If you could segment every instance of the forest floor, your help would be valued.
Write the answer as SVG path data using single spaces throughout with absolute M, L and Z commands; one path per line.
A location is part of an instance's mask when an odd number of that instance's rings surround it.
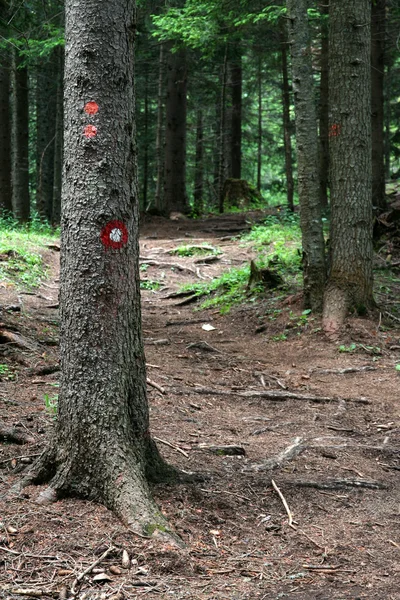
M 154 538 L 144 539 L 127 530 L 106 508 L 71 497 L 43 507 L 34 502 L 41 488 L 29 487 L 19 499 L 7 499 L 6 492 L 21 476 L 21 469 L 43 450 L 54 420 L 50 410 L 58 374 L 46 368 L 57 365 L 58 311 L 58 252 L 49 248 L 44 256 L 51 274 L 38 291 L 28 296 L 7 285 L 0 285 L 0 301 L 7 330 L 14 332 L 16 345 L 1 337 L 3 371 L 0 392 L 1 423 L 31 440 L 26 444 L 0 443 L 0 597 L 13 599 L 25 597 L 68 598 L 72 586 L 80 600 L 121 599 L 264 600 L 291 598 L 299 600 L 400 599 L 400 400 L 399 391 L 400 330 L 383 326 L 379 313 L 370 318 L 352 318 L 337 343 L 326 340 L 317 320 L 302 319 L 301 299 L 296 295 L 276 301 L 276 316 L 269 320 L 262 300 L 235 307 L 223 316 L 216 308 L 198 311 L 196 304 L 180 305 L 182 299 L 169 296 L 183 284 L 213 277 L 232 266 L 249 263 L 253 250 L 230 237 L 247 226 L 241 214 L 194 221 L 154 218 L 143 222 L 141 236 L 142 278 L 162 282 L 161 289 L 142 291 L 143 320 L 152 433 L 167 460 L 182 469 L 208 475 L 204 482 L 155 487 L 154 492 L 157 502 L 187 546 L 183 550 Z M 207 265 L 195 264 L 196 257 L 173 257 L 167 252 L 183 244 L 211 244 L 222 251 L 217 261 Z M 122 554 L 130 559 L 129 568 L 122 568 Z M 225 455 L 224 446 L 237 447 L 232 455 Z M 283 500 L 292 514 L 292 527 Z M 171 268 L 171 262 L 187 269 Z

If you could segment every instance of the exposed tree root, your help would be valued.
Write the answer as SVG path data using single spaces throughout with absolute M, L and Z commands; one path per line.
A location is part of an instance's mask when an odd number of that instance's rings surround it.
M 291 484 L 300 487 L 307 487 L 324 490 L 326 489 L 333 490 L 341 490 L 350 488 L 383 489 L 387 489 L 388 486 L 380 482 L 372 480 L 352 479 L 330 479 L 332 480 L 318 481 L 305 481 L 301 480 L 293 482 Z
M 244 472 L 249 471 L 269 471 L 275 469 L 279 467 L 284 463 L 295 458 L 296 457 L 307 448 L 307 444 L 305 444 L 303 439 L 297 436 L 290 445 L 275 456 L 268 459 L 262 462 L 243 469 Z
M 0 441 L 4 441 L 10 443 L 23 444 L 32 443 L 36 440 L 32 436 L 27 433 L 16 428 L 10 427 L 5 426 L 4 424 L 0 424 Z

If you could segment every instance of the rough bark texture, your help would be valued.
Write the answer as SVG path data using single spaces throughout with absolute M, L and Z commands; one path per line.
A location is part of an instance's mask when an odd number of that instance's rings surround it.
M 317 312 L 322 311 L 325 276 L 324 240 L 323 236 L 320 201 L 317 119 L 313 83 L 311 50 L 307 11 L 307 0 L 288 0 L 289 41 L 291 46 L 292 68 L 292 80 L 295 109 L 298 168 L 298 188 L 300 207 L 300 221 L 302 233 L 303 255 L 304 304 Z
M 194 201 L 193 212 L 198 216 L 202 214 L 203 206 L 203 167 L 204 169 L 203 160 L 203 114 L 201 109 L 198 109 L 197 113 L 196 134 L 196 146 L 195 165 L 194 188 Z
M 329 165 L 329 46 L 328 21 L 323 19 L 321 27 L 321 49 L 320 72 L 320 94 L 319 117 L 319 139 L 320 161 L 320 200 L 322 209 L 328 206 Z M 324 1 L 320 5 L 321 14 L 325 16 L 329 16 L 329 4 Z
M 36 68 L 37 75 L 36 80 L 36 208 L 40 217 L 51 221 L 53 200 L 54 172 L 55 132 L 56 128 L 57 108 L 57 62 L 55 52 L 45 60 L 41 59 Z
M 370 34 L 371 2 L 367 0 L 357 0 L 351 3 L 338 0 L 332 0 L 330 4 L 330 130 L 331 231 L 330 236 L 330 272 L 326 290 L 324 306 L 324 328 L 327 333 L 335 334 L 343 322 L 347 311 L 353 307 L 361 313 L 373 304 L 372 289 L 372 216 L 371 185 L 371 147 Z
M 242 152 L 241 148 L 242 132 L 242 65 L 241 56 L 238 49 L 236 58 L 230 62 L 230 78 L 232 103 L 231 122 L 231 155 L 230 159 L 231 167 L 231 177 L 237 179 L 241 179 L 241 160 Z
M 55 438 L 48 451 L 33 468 L 30 478 L 38 482 L 50 479 L 50 487 L 42 496 L 43 501 L 59 495 L 72 494 L 102 502 L 131 526 L 147 533 L 165 527 L 164 518 L 150 497 L 147 481 L 160 479 L 172 471 L 162 461 L 150 436 L 146 389 L 145 361 L 142 341 L 138 263 L 138 216 L 137 163 L 134 141 L 133 40 L 135 29 L 134 1 L 116 0 L 111 4 L 88 0 L 83 1 L 67 0 L 66 7 L 65 128 L 60 304 L 61 308 L 61 382 Z
M 174 53 L 170 52 L 168 60 L 167 71 L 166 121 L 165 158 L 164 187 L 164 210 L 167 215 L 172 211 L 176 211 L 184 213 L 188 212 L 188 205 L 186 191 L 186 123 L 187 101 L 187 75 L 185 51 L 181 50 Z
M 379 213 L 385 210 L 387 205 L 385 191 L 384 129 L 384 82 L 385 60 L 385 34 L 386 12 L 386 0 L 377 0 L 372 3 L 371 26 L 371 104 L 372 126 L 372 201 L 375 211 Z
M 63 82 L 64 74 L 64 48 L 60 47 L 57 50 L 57 57 L 58 67 L 57 78 L 56 119 L 55 130 L 54 153 L 54 167 L 53 186 L 51 222 L 56 225 L 60 225 L 61 213 L 62 176 L 63 154 L 63 127 L 64 123 L 63 102 L 63 92 L 64 86 Z
M 1 54 L 0 75 L 0 211 L 12 212 L 11 170 L 11 142 L 10 119 L 10 79 L 9 75 L 10 71 L 10 63 L 8 54 L 4 49 Z
M 287 192 L 287 202 L 289 210 L 294 211 L 294 182 L 293 175 L 292 152 L 291 127 L 290 116 L 290 89 L 288 73 L 287 54 L 287 30 L 285 29 L 281 36 L 281 49 L 282 71 L 282 98 L 284 143 L 285 161 L 285 168 Z
M 12 199 L 14 216 L 21 222 L 25 222 L 29 219 L 30 213 L 29 180 L 29 108 L 28 85 L 28 72 L 26 67 L 20 68 L 21 60 L 16 51 L 14 49 L 13 54 L 12 81 L 13 100 L 12 131 Z
M 217 160 L 218 167 L 217 190 L 219 213 L 223 213 L 224 209 L 224 200 L 223 191 L 225 167 L 225 135 L 226 113 L 226 99 L 227 77 L 227 46 L 225 50 L 224 61 L 221 70 L 221 94 L 220 99 L 219 122 L 218 156 L 218 162 Z
M 155 150 L 157 170 L 157 176 L 154 203 L 154 207 L 157 212 L 163 212 L 162 207 L 163 203 L 162 188 L 164 162 L 162 152 L 163 130 L 164 97 L 163 89 L 164 85 L 164 44 L 160 43 L 159 64 L 158 88 L 157 101 L 157 124 Z M 153 208 L 151 204 L 149 208 Z

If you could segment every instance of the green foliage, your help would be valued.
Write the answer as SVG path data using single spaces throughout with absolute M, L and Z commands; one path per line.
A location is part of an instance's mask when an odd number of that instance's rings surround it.
M 8 379 L 9 380 L 13 380 L 15 377 L 15 375 L 11 370 L 7 364 L 0 364 L 0 380 Z
M 38 287 L 41 281 L 46 275 L 46 270 L 41 256 L 38 250 L 53 240 L 59 232 L 51 230 L 50 226 L 34 219 L 27 225 L 21 226 L 16 221 L 8 217 L 6 218 L 0 218 L 0 280 L 19 287 L 30 288 Z
M 176 248 L 170 251 L 171 254 L 175 254 L 180 257 L 202 256 L 211 255 L 218 255 L 222 253 L 220 249 L 207 245 L 200 246 L 188 245 L 184 245 Z
M 44 397 L 45 409 L 48 415 L 55 419 L 57 418 L 58 404 L 58 394 L 51 396 L 48 394 L 44 394 Z
M 140 283 L 140 288 L 144 290 L 157 291 L 163 285 L 159 282 L 154 280 L 141 280 Z

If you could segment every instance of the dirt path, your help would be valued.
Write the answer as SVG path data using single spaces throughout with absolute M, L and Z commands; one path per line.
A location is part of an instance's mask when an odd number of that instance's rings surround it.
M 156 499 L 187 545 L 184 551 L 132 535 L 103 507 L 68 498 L 46 508 L 35 504 L 38 488 L 28 488 L 23 498 L 9 502 L 4 495 L 25 464 L 43 448 L 53 420 L 44 409 L 44 396 L 50 399 L 56 392 L 57 373 L 46 374 L 40 369 L 57 363 L 57 310 L 51 307 L 57 302 L 57 254 L 49 251 L 47 258 L 54 274 L 35 296 L 19 296 L 23 311 L 6 313 L 2 318 L 32 345 L 23 349 L 1 344 L 2 363 L 9 366 L 16 379 L 1 381 L 0 400 L 2 423 L 27 434 L 35 440 L 24 446 L 0 444 L 0 598 L 20 598 L 17 589 L 42 591 L 45 598 L 55 597 L 110 547 L 114 548 L 100 564 L 110 579 L 98 582 L 93 572 L 84 577 L 76 597 L 95 600 L 105 598 L 178 598 L 209 600 L 314 599 L 398 599 L 400 536 L 399 468 L 400 446 L 398 376 L 394 366 L 399 358 L 399 331 L 382 331 L 376 322 L 352 319 L 340 344 L 357 343 L 356 353 L 338 352 L 339 344 L 328 343 L 319 331 L 318 322 L 302 323 L 300 304 L 275 304 L 281 312 L 270 321 L 262 303 L 243 306 L 223 316 L 216 310 L 195 311 L 192 305 L 179 305 L 181 299 L 169 297 L 182 283 L 215 276 L 228 268 L 248 262 L 253 252 L 228 237 L 247 225 L 238 215 L 195 222 L 154 219 L 143 224 L 141 242 L 143 278 L 161 283 L 159 291 L 143 290 L 142 305 L 152 432 L 168 460 L 183 469 L 209 475 L 203 483 L 155 488 Z M 218 262 L 200 266 L 193 258 L 178 258 L 167 251 L 184 244 L 210 244 L 223 251 Z M 2 288 L 0 306 L 18 303 L 15 292 Z M 284 502 L 270 482 L 273 478 L 293 514 L 294 526 L 290 528 Z M 133 559 L 129 571 L 121 568 L 122 549 Z M 279 464 L 275 469 L 255 468 L 273 457 Z M 294 445 L 287 462 L 278 454 Z M 237 454 L 227 455 L 219 447 L 235 447 Z M 273 342 L 284 330 L 287 340 Z M 265 331 L 255 333 L 260 324 L 266 324 Z M 215 328 L 206 332 L 205 323 Z

